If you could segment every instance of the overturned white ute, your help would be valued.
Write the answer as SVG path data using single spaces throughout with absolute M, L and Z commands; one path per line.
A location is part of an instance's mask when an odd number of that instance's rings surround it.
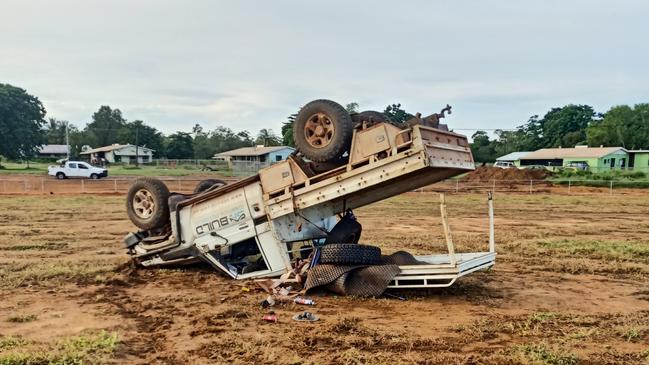
M 270 277 L 279 276 L 292 269 L 292 262 L 312 256 L 314 265 L 326 250 L 327 261 L 349 264 L 363 264 L 375 261 L 380 252 L 376 247 L 357 244 L 362 229 L 351 210 L 475 169 L 467 137 L 449 131 L 439 120 L 450 107 L 427 117 L 415 116 L 403 123 L 395 123 L 382 113 L 371 111 L 350 114 L 339 104 L 326 100 L 316 100 L 305 105 L 299 112 L 294 125 L 294 138 L 298 152 L 287 159 L 262 170 L 256 175 L 229 185 L 217 180 L 205 180 L 198 185 L 193 195 L 172 194 L 161 181 L 149 178 L 138 179 L 132 186 L 127 197 L 128 216 L 141 231 L 127 235 L 125 240 L 128 251 L 139 264 L 146 266 L 184 263 L 201 260 L 235 279 Z M 400 273 L 393 278 L 388 287 L 402 287 L 406 288 L 450 286 L 460 276 L 495 265 L 491 201 L 489 197 L 490 233 L 488 249 L 483 252 L 455 253 L 443 208 L 442 216 L 447 237 L 448 253 L 416 256 L 416 262 L 399 265 Z

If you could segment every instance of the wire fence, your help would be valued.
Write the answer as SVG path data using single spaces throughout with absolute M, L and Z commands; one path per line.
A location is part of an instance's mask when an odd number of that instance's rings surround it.
M 649 181 L 564 179 L 560 180 L 505 180 L 467 181 L 459 179 L 450 179 L 415 190 L 419 192 L 439 192 L 458 193 L 490 191 L 496 193 L 525 193 L 529 194 L 542 193 L 579 195 L 580 194 L 606 194 L 610 195 L 631 193 L 635 189 L 649 188 Z M 106 178 L 97 180 L 83 179 L 73 179 L 59 180 L 49 177 L 29 176 L 0 179 L 0 194 L 122 194 L 126 193 L 136 177 Z M 161 179 L 173 191 L 181 193 L 191 193 L 195 187 L 204 177 L 162 177 Z M 229 183 L 239 180 L 237 177 L 221 178 Z
M 111 178 L 105 178 L 96 180 L 88 179 L 74 179 L 58 180 L 54 178 L 44 177 L 26 177 L 22 178 L 14 178 L 0 179 L 0 194 L 112 194 L 125 194 L 137 177 Z M 168 186 L 170 191 L 187 194 L 192 192 L 198 183 L 206 177 L 180 177 L 176 178 L 168 177 L 157 178 L 161 180 Z M 237 178 L 219 178 L 229 183 L 237 181 Z

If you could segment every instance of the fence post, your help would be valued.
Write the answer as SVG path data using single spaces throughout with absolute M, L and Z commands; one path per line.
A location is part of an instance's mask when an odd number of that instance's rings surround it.
M 117 193 L 117 179 L 113 179 L 114 183 L 114 192 Z
M 494 178 L 492 181 L 492 194 L 495 194 L 496 181 Z
M 85 183 L 84 179 L 81 179 L 81 192 L 84 193 L 85 193 Z
M 41 192 L 44 193 L 45 191 L 44 187 L 45 183 L 45 178 L 42 178 L 41 181 Z
M 614 194 L 613 193 L 613 180 L 611 180 L 610 183 L 610 195 Z
M 570 194 L 571 190 L 571 181 L 569 178 L 568 183 L 568 191 Z
M 530 180 L 530 184 L 529 193 L 532 194 L 533 190 L 533 180 Z
M 459 191 L 459 179 L 456 179 L 456 183 L 455 192 L 458 193 Z

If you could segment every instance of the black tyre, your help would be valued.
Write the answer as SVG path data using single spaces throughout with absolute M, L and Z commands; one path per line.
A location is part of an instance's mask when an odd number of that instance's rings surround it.
M 354 124 L 361 123 L 364 121 L 371 125 L 383 122 L 390 123 L 394 124 L 394 121 L 389 117 L 381 112 L 369 110 L 368 111 L 364 111 L 354 115 L 352 117 Z
M 368 265 L 381 264 L 381 253 L 380 248 L 373 246 L 354 244 L 343 244 L 337 243 L 335 244 L 329 244 L 322 247 L 321 250 L 320 262 L 324 264 L 343 264 L 354 265 L 359 264 Z
M 168 199 L 170 194 L 168 188 L 162 181 L 152 178 L 138 178 L 128 191 L 126 205 L 129 218 L 137 227 L 144 230 L 148 230 L 164 226 L 169 223 L 169 212 Z
M 209 189 L 213 187 L 214 186 L 223 186 L 227 184 L 227 183 L 221 180 L 217 179 L 207 179 L 200 181 L 195 188 L 193 192 L 195 194 L 200 193 Z
M 94 180 L 95 180 L 99 179 L 99 175 L 94 173 L 90 175 L 90 178 Z
M 296 148 L 310 160 L 318 162 L 325 162 L 338 159 L 350 148 L 353 130 L 353 126 L 351 117 L 347 111 L 339 104 L 329 100 L 316 100 L 307 104 L 299 111 L 294 125 L 293 134 Z
M 66 176 L 63 172 L 59 172 L 56 174 L 56 178 L 60 180 L 62 180 L 66 178 Z

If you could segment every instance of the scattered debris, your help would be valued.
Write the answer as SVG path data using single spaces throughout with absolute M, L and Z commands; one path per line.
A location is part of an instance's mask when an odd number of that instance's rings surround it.
M 268 322 L 276 323 L 278 322 L 278 318 L 276 314 L 272 311 L 262 317 L 262 320 Z
M 315 305 L 315 301 L 312 300 L 312 299 L 300 297 L 296 297 L 294 300 L 294 303 L 298 304 L 309 305 Z
M 306 311 L 305 312 L 299 313 L 293 316 L 293 320 L 298 321 L 312 322 L 320 320 L 318 316 Z
M 407 300 L 406 299 L 405 297 L 399 296 L 386 292 L 383 293 L 384 296 L 394 298 L 403 301 Z

